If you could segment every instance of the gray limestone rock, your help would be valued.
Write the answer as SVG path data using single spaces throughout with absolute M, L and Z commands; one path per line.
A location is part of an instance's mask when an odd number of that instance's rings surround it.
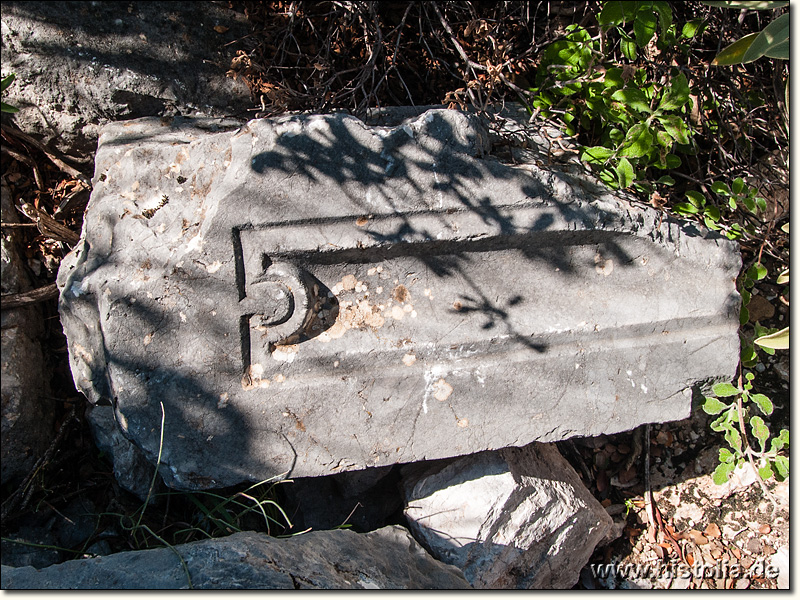
M 468 456 L 450 461 L 439 461 L 420 472 L 421 465 L 409 468 L 403 482 L 406 505 L 405 513 L 414 536 L 438 559 L 461 568 L 472 586 L 481 589 L 569 589 L 577 582 L 581 569 L 589 559 L 597 544 L 612 527 L 612 518 L 584 486 L 576 472 L 563 458 L 553 444 L 534 443 L 522 448 L 512 448 Z
M 108 455 L 113 463 L 114 476 L 121 487 L 145 501 L 148 497 L 153 479 L 155 468 L 136 445 L 122 435 L 115 421 L 113 408 L 109 406 L 95 406 L 86 412 L 97 447 Z M 160 482 L 157 478 L 154 493 L 161 491 L 159 487 Z
M 37 134 L 64 151 L 93 152 L 102 126 L 108 122 L 145 116 L 198 115 L 220 117 L 245 113 L 253 105 L 248 87 L 242 82 L 227 78 L 225 74 L 238 48 L 236 41 L 251 32 L 245 16 L 215 2 L 71 2 L 67 10 L 63 2 L 9 1 L 2 4 L 2 74 L 16 73 L 16 80 L 4 93 L 4 100 L 21 110 L 13 118 L 23 131 Z
M 280 540 L 256 532 L 240 532 L 225 538 L 214 539 L 168 548 L 119 553 L 98 558 L 70 561 L 43 569 L 2 567 L 3 589 L 185 589 L 191 587 L 195 589 L 470 589 L 457 568 L 437 562 L 421 548 L 403 527 L 391 526 L 364 535 L 345 530 L 315 532 Z
M 187 489 L 216 487 L 279 476 L 308 477 L 467 454 L 497 448 L 629 430 L 643 423 L 687 418 L 694 384 L 733 376 L 738 360 L 738 295 L 733 284 L 741 263 L 735 243 L 631 203 L 585 177 L 529 164 L 505 164 L 492 155 L 487 132 L 477 117 L 456 111 L 433 110 L 395 127 L 371 127 L 347 115 L 290 116 L 252 121 L 237 131 L 210 132 L 207 121 L 142 119 L 108 125 L 100 136 L 92 194 L 80 240 L 59 271 L 60 307 L 75 383 L 92 402 L 111 400 L 121 430 L 154 464 L 161 449 L 160 472 L 169 486 Z
M 36 305 L 14 308 L 2 308 L 0 335 L 2 343 L 1 376 L 2 419 L 0 433 L 0 478 L 3 484 L 24 477 L 48 447 L 53 435 L 54 407 L 49 397 L 48 373 L 39 340 L 43 332 L 41 310 Z M 15 230 L 3 228 L 2 237 L 2 258 L 0 265 L 2 276 L 2 294 L 9 294 L 30 291 L 31 285 L 15 242 Z M 8 186 L 2 185 L 2 219 L 7 222 L 18 222 Z

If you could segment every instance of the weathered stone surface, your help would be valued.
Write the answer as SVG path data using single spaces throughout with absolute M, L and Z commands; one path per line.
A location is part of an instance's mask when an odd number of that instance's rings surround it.
M 501 447 L 628 430 L 642 423 L 688 417 L 692 385 L 701 380 L 731 377 L 738 361 L 738 297 L 733 282 L 741 263 L 733 243 L 626 202 L 586 179 L 529 164 L 507 165 L 489 155 L 488 135 L 476 117 L 439 109 L 394 128 L 368 127 L 350 115 L 298 116 L 252 121 L 236 132 L 210 133 L 199 121 L 144 119 L 109 125 L 100 138 L 93 191 L 81 241 L 61 265 L 60 307 L 76 385 L 92 400 L 113 399 L 120 428 L 154 462 L 158 454 L 163 403 L 165 418 L 161 473 L 169 485 L 191 489 L 262 480 L 286 472 L 302 477 L 459 455 Z
M 147 116 L 201 115 L 218 117 L 239 114 L 245 116 L 253 104 L 246 84 L 226 77 L 225 72 L 238 48 L 236 41 L 251 32 L 246 17 L 216 2 L 72 2 L 66 11 L 62 2 L 3 2 L 2 21 L 2 74 L 16 73 L 16 80 L 4 93 L 4 100 L 21 110 L 13 118 L 23 131 L 36 133 L 65 151 L 93 152 L 101 127 L 111 121 Z
M 423 471 L 416 466 L 409 469 L 403 485 L 407 505 L 405 511 L 413 534 L 438 559 L 461 568 L 472 586 L 483 589 L 569 589 L 574 585 L 597 544 L 611 528 L 613 520 L 585 487 L 577 474 L 552 444 L 533 443 L 523 448 L 512 448 L 478 454 L 449 461 L 438 461 Z
M 344 530 L 314 532 L 286 539 L 278 539 L 254 532 L 242 532 L 230 536 L 168 548 L 120 553 L 98 558 L 70 561 L 37 571 L 32 567 L 13 568 L 2 566 L 3 589 L 187 589 L 190 583 L 196 589 L 466 589 L 470 587 L 457 568 L 437 562 L 421 548 L 403 527 L 393 526 L 365 534 Z M 185 561 L 185 570 L 176 553 Z
M 0 478 L 3 484 L 24 477 L 46 450 L 51 440 L 55 408 L 47 397 L 49 392 L 48 377 L 39 339 L 43 332 L 41 310 L 36 306 L 2 309 L 0 335 L 2 344 L 1 383 L 2 416 L 0 434 Z M 31 284 L 14 241 L 14 229 L 3 229 L 0 269 L 3 295 L 29 291 Z M 3 222 L 19 222 L 8 189 L 4 184 L 1 188 Z
M 115 478 L 122 488 L 135 495 L 143 501 L 147 499 L 153 479 L 155 468 L 136 445 L 123 436 L 115 421 L 113 408 L 109 406 L 96 406 L 87 411 L 87 417 L 98 449 L 104 452 L 112 459 Z M 158 486 L 163 485 L 157 478 L 154 492 L 161 491 Z

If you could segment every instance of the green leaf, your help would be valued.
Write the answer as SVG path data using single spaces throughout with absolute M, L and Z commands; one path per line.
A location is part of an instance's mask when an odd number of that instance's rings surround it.
M 658 19 L 652 10 L 648 8 L 644 8 L 637 11 L 633 26 L 636 42 L 639 47 L 645 47 L 650 41 L 655 34 L 658 22 Z
M 739 395 L 742 391 L 737 387 L 729 383 L 723 383 L 718 383 L 712 386 L 712 392 L 718 397 L 730 397 Z
M 736 200 L 731 196 L 729 199 L 728 205 L 732 211 L 736 210 L 737 206 Z
M 758 337 L 754 342 L 754 343 L 765 348 L 771 348 L 776 350 L 789 348 L 789 326 L 779 331 L 770 335 Z
M 656 131 L 656 139 L 657 143 L 665 149 L 669 150 L 673 147 L 674 143 L 673 138 L 668 134 L 664 131 Z
M 730 463 L 734 461 L 735 455 L 726 448 L 719 448 L 719 463 Z
M 690 93 L 688 82 L 684 74 L 681 73 L 673 79 L 670 86 L 663 95 L 657 110 L 662 111 L 676 110 L 682 107 L 688 101 Z
M 768 273 L 766 267 L 760 263 L 757 262 L 751 266 L 748 270 L 746 274 L 747 276 L 755 281 L 759 281 L 765 277 Z
M 0 112 L 9 113 L 16 113 L 20 110 L 19 109 L 11 105 L 4 102 L 0 101 Z
M 765 415 L 771 415 L 773 411 L 773 404 L 771 400 L 766 395 L 762 394 L 751 394 L 749 397 L 751 401 L 753 401 Z
M 777 456 L 772 463 L 773 469 L 775 473 L 781 480 L 785 480 L 789 475 L 789 459 L 783 456 Z
M 712 191 L 720 195 L 730 195 L 731 191 L 729 187 L 726 183 L 722 182 L 714 182 L 711 187 Z
M 713 397 L 705 397 L 705 401 L 703 405 L 703 411 L 710 415 L 717 415 L 731 406 L 722 402 L 718 399 Z
M 624 189 L 630 186 L 635 176 L 634 170 L 630 162 L 627 158 L 621 158 L 616 170 L 619 181 L 620 188 Z
M 742 360 L 742 364 L 746 367 L 750 367 L 754 365 L 758 362 L 755 349 L 752 345 L 748 344 L 743 346 L 739 356 Z M 746 309 L 742 309 L 742 313 L 748 310 Z M 747 323 L 747 320 L 744 321 Z
M 758 35 L 760 33 L 751 33 L 739 39 L 722 50 L 713 60 L 711 64 L 717 66 L 724 66 L 728 65 L 739 64 L 743 62 L 743 57 Z
M 587 162 L 591 164 L 595 164 L 602 165 L 616 153 L 612 150 L 603 146 L 595 146 L 593 147 L 589 147 L 584 149 L 580 157 L 581 161 Z
M 773 471 L 769 462 L 759 467 L 757 471 L 760 477 L 763 481 L 767 481 L 769 479 L 773 476 Z
M 698 192 L 694 191 L 687 191 L 686 196 L 690 203 L 694 206 L 698 208 L 704 207 L 706 200 L 704 196 Z
M 749 320 L 749 310 L 743 306 L 740 312 L 740 325 L 745 325 Z M 745 348 L 742 351 L 742 360 L 746 361 L 749 360 L 744 358 L 745 354 Z M 748 346 L 748 349 L 753 352 L 753 357 L 755 357 L 754 350 Z
M 742 63 L 746 63 L 751 62 L 765 55 L 775 58 L 789 60 L 789 48 L 788 44 L 790 27 L 789 17 L 789 13 L 785 13 L 773 21 L 763 29 L 748 47 L 742 58 Z
M 620 68 L 612 67 L 607 69 L 604 76 L 603 85 L 606 87 L 611 87 L 622 88 L 624 85 L 624 81 L 622 77 L 623 70 Z
M 687 203 L 677 203 L 672 206 L 674 211 L 680 214 L 688 215 L 692 215 L 700 213 L 700 209 L 691 204 Z
M 626 135 L 625 141 L 620 154 L 625 157 L 631 157 L 636 158 L 644 156 L 652 150 L 653 144 L 653 134 L 646 125 L 639 123 L 630 128 Z
M 735 467 L 735 463 L 721 463 L 715 470 L 712 476 L 714 483 L 718 485 L 724 485 L 728 480 L 731 474 Z
M 765 52 L 765 56 L 769 58 L 777 59 L 788 60 L 790 55 L 790 45 L 788 39 L 771 47 Z
M 787 429 L 782 429 L 780 434 L 778 437 L 774 437 L 771 441 L 770 448 L 770 452 L 776 452 L 780 450 L 789 445 L 789 433 Z
M 15 79 L 15 74 L 12 73 L 5 77 L 0 81 L 0 92 L 4 92 Z
M 700 28 L 702 24 L 702 20 L 693 20 L 686 23 L 682 28 L 681 37 L 685 39 L 689 39 L 694 37 Z
M 622 103 L 627 106 L 639 112 L 652 113 L 647 98 L 640 90 L 633 88 L 624 89 L 618 90 L 611 95 L 612 99 Z
M 689 131 L 685 123 L 682 118 L 676 115 L 666 115 L 658 117 L 658 121 L 663 125 L 665 130 L 674 140 L 680 144 L 690 144 Z
M 765 452 L 767 439 L 769 438 L 770 432 L 763 419 L 758 416 L 754 416 L 750 419 L 750 423 L 753 434 L 759 442 L 761 448 L 761 452 Z
M 741 195 L 745 190 L 746 186 L 744 180 L 740 177 L 738 177 L 733 180 L 731 189 L 733 193 L 737 195 Z
M 786 269 L 780 273 L 776 281 L 777 284 L 782 285 L 788 283 L 789 283 L 789 273 L 790 269 Z
M 653 1 L 651 7 L 658 15 L 659 23 L 663 34 L 667 34 L 669 29 L 672 24 L 672 10 L 668 2 L 662 0 Z
M 740 293 L 742 300 L 743 306 L 747 306 L 749 303 L 751 298 L 751 294 L 748 290 L 744 289 L 743 288 L 740 292 Z
M 616 0 L 611 0 L 613 1 L 606 2 L 597 18 L 598 24 L 606 28 L 620 24 L 625 22 L 625 13 L 624 6 L 627 2 Z
M 726 441 L 733 449 L 739 453 L 743 452 L 742 451 L 742 441 L 741 436 L 738 430 L 733 427 L 731 427 L 726 430 L 726 432 L 724 436 Z
M 635 61 L 637 56 L 637 52 L 636 45 L 635 41 L 629 36 L 620 31 L 621 38 L 620 46 L 623 54 L 627 59 L 631 61 Z
M 720 212 L 718 208 L 714 206 L 705 206 L 705 212 L 706 216 L 715 223 L 719 221 L 721 217 Z
M 676 169 L 681 166 L 681 161 L 680 157 L 674 154 L 668 154 L 666 157 L 666 165 L 667 169 Z

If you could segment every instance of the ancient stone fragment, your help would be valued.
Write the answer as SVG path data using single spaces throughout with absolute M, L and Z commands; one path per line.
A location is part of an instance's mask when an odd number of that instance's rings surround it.
M 76 385 L 92 400 L 111 399 L 120 428 L 154 463 L 161 448 L 160 472 L 169 485 L 193 490 L 289 474 L 298 478 L 460 455 L 496 448 L 628 430 L 640 424 L 686 418 L 693 384 L 732 376 L 738 361 L 738 297 L 733 283 L 741 262 L 732 242 L 628 202 L 585 178 L 532 164 L 505 164 L 490 154 L 489 137 L 477 117 L 449 110 L 433 110 L 395 127 L 370 127 L 350 115 L 292 116 L 250 122 L 237 131 L 209 132 L 206 121 L 143 119 L 107 126 L 100 137 L 92 195 L 80 241 L 59 272 L 60 305 Z
M 579 476 L 558 452 L 554 445 L 534 443 L 524 447 L 481 453 L 449 461 L 437 461 L 426 467 L 414 465 L 408 468 L 403 483 L 406 504 L 405 513 L 414 536 L 438 559 L 461 568 L 471 586 L 482 589 L 569 589 L 574 585 L 597 544 L 611 527 L 612 519 L 581 482 Z
M 70 561 L 39 570 L 29 567 L 17 568 L 2 566 L 3 589 L 206 589 L 466 589 L 470 587 L 456 568 L 436 561 L 422 549 L 405 529 L 399 526 L 391 526 L 365 534 L 357 534 L 348 530 L 315 532 L 280 540 L 257 532 L 240 532 L 227 537 L 207 540 L 166 548 L 118 553 L 97 558 Z

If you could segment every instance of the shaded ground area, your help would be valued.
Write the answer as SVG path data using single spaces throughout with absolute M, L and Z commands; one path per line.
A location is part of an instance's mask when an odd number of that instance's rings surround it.
M 507 101 L 524 101 L 545 47 L 562 36 L 571 23 L 594 28 L 601 3 L 577 1 L 500 3 L 238 2 L 216 4 L 245 14 L 253 30 L 241 40 L 220 31 L 220 45 L 236 42 L 243 48 L 230 64 L 217 67 L 246 82 L 252 94 L 254 116 L 273 116 L 289 110 L 318 111 L 345 109 L 360 115 L 377 106 L 441 104 L 481 109 Z M 19 247 L 28 265 L 44 315 L 45 351 L 54 371 L 50 392 L 58 414 L 51 448 L 23 482 L 4 486 L 2 512 L 3 556 L 40 566 L 77 557 L 183 542 L 250 528 L 277 534 L 297 532 L 271 503 L 266 517 L 240 492 L 263 501 L 283 500 L 280 485 L 219 490 L 212 494 L 161 494 L 145 509 L 141 500 L 118 488 L 107 458 L 95 448 L 85 417 L 86 401 L 73 385 L 52 286 L 61 258 L 76 242 L 89 192 L 84 183 L 93 173 L 92 155 L 71 163 L 18 130 L 4 117 L 2 175 L 17 207 L 30 203 L 37 211 L 20 214 Z M 746 471 L 739 482 L 717 487 L 711 480 L 723 434 L 713 432 L 697 397 L 692 419 L 611 436 L 561 442 L 558 447 L 618 523 L 620 537 L 597 549 L 592 562 L 647 567 L 738 564 L 747 576 L 722 578 L 720 571 L 687 578 L 662 578 L 648 584 L 654 587 L 775 588 L 776 581 L 757 569 L 788 547 L 788 482 L 760 485 Z M 776 284 L 775 275 L 788 265 L 788 236 L 779 227 L 788 220 L 788 144 L 781 95 L 789 64 L 766 60 L 743 66 L 710 69 L 708 63 L 722 46 L 765 25 L 764 14 L 714 11 L 695 2 L 673 3 L 674 20 L 680 24 L 701 15 L 710 24 L 688 57 L 644 52 L 637 61 L 655 78 L 667 76 L 675 64 L 691 75 L 696 86 L 717 99 L 714 107 L 699 100 L 693 123 L 698 132 L 696 153 L 671 173 L 678 182 L 640 200 L 668 212 L 687 190 L 704 190 L 721 177 L 743 176 L 757 185 L 768 206 L 761 214 L 735 213 L 729 217 L 751 227 L 755 233 L 740 240 L 745 270 L 759 260 L 771 275 L 755 284 L 743 337 L 752 339 L 756 325 L 780 329 L 789 324 L 789 286 Z M 757 355 L 753 365 L 759 389 L 776 403 L 769 425 L 775 432 L 789 423 L 788 351 Z M 577 587 L 647 587 L 643 576 L 594 574 L 587 566 Z M 573 142 L 592 144 L 586 131 Z M 220 510 L 225 498 L 238 498 Z M 709 121 L 720 124 L 712 133 Z

